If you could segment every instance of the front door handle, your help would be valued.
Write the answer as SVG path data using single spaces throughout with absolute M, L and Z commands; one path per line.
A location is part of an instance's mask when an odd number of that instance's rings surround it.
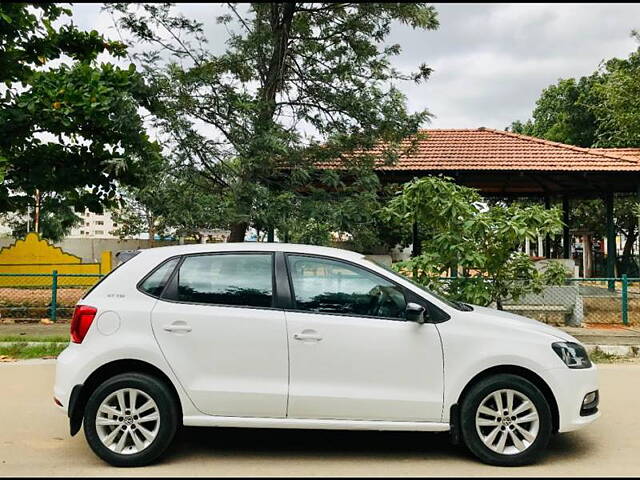
M 186 322 L 182 321 L 177 321 L 171 324 L 166 325 L 162 328 L 166 331 L 172 333 L 189 333 L 192 329 Z
M 306 329 L 301 332 L 293 335 L 293 338 L 300 341 L 304 341 L 311 342 L 313 341 L 318 342 L 322 340 L 322 337 L 314 330 Z

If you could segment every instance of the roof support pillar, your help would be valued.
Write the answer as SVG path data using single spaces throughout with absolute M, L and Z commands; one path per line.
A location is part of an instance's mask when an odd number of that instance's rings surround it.
M 544 257 L 549 258 L 551 258 L 551 238 L 549 234 L 547 233 L 545 237 L 544 244 Z M 545 195 L 544 200 L 544 206 L 546 210 L 550 210 L 550 197 L 547 195 Z
M 571 254 L 571 239 L 569 227 L 569 200 L 566 195 L 562 197 L 563 221 L 564 225 L 563 228 L 563 259 L 569 259 Z
M 611 278 L 615 277 L 616 249 L 616 241 L 614 219 L 614 196 L 612 192 L 608 192 L 605 196 L 606 226 L 607 249 L 606 266 L 607 277 Z M 615 282 L 611 280 L 608 283 L 609 290 L 615 290 Z

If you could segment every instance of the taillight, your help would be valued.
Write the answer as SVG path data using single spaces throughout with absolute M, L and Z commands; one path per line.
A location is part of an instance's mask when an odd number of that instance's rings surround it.
M 95 307 L 83 305 L 76 305 L 72 319 L 70 331 L 71 337 L 71 341 L 78 344 L 82 342 L 94 319 L 97 312 Z

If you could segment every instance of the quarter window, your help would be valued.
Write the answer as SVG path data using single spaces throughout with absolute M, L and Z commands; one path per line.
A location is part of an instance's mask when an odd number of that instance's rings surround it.
M 272 307 L 273 289 L 272 254 L 214 254 L 185 257 L 178 273 L 178 300 L 186 302 L 257 307 Z
M 179 261 L 178 257 L 165 262 L 149 275 L 140 286 L 143 291 L 153 296 L 160 296 L 170 276 Z
M 391 318 L 404 318 L 406 302 L 402 289 L 380 276 L 347 263 L 328 259 L 289 255 L 288 260 L 297 309 L 316 312 L 363 315 Z

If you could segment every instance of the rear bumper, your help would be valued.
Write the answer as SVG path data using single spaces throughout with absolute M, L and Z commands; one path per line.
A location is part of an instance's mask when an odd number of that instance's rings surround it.
M 57 407 L 68 416 L 70 411 L 69 407 L 72 399 L 72 394 L 75 386 L 83 383 L 84 379 L 81 372 L 84 363 L 77 360 L 78 349 L 76 344 L 70 343 L 68 347 L 58 356 L 56 363 L 56 373 L 54 387 L 54 396 L 62 405 Z
M 549 382 L 557 401 L 559 417 L 559 432 L 568 432 L 582 428 L 596 420 L 600 415 L 596 401 L 584 408 L 583 402 L 587 394 L 599 390 L 597 378 L 597 368 L 594 364 L 590 369 L 571 369 L 564 367 L 555 368 L 547 371 Z

